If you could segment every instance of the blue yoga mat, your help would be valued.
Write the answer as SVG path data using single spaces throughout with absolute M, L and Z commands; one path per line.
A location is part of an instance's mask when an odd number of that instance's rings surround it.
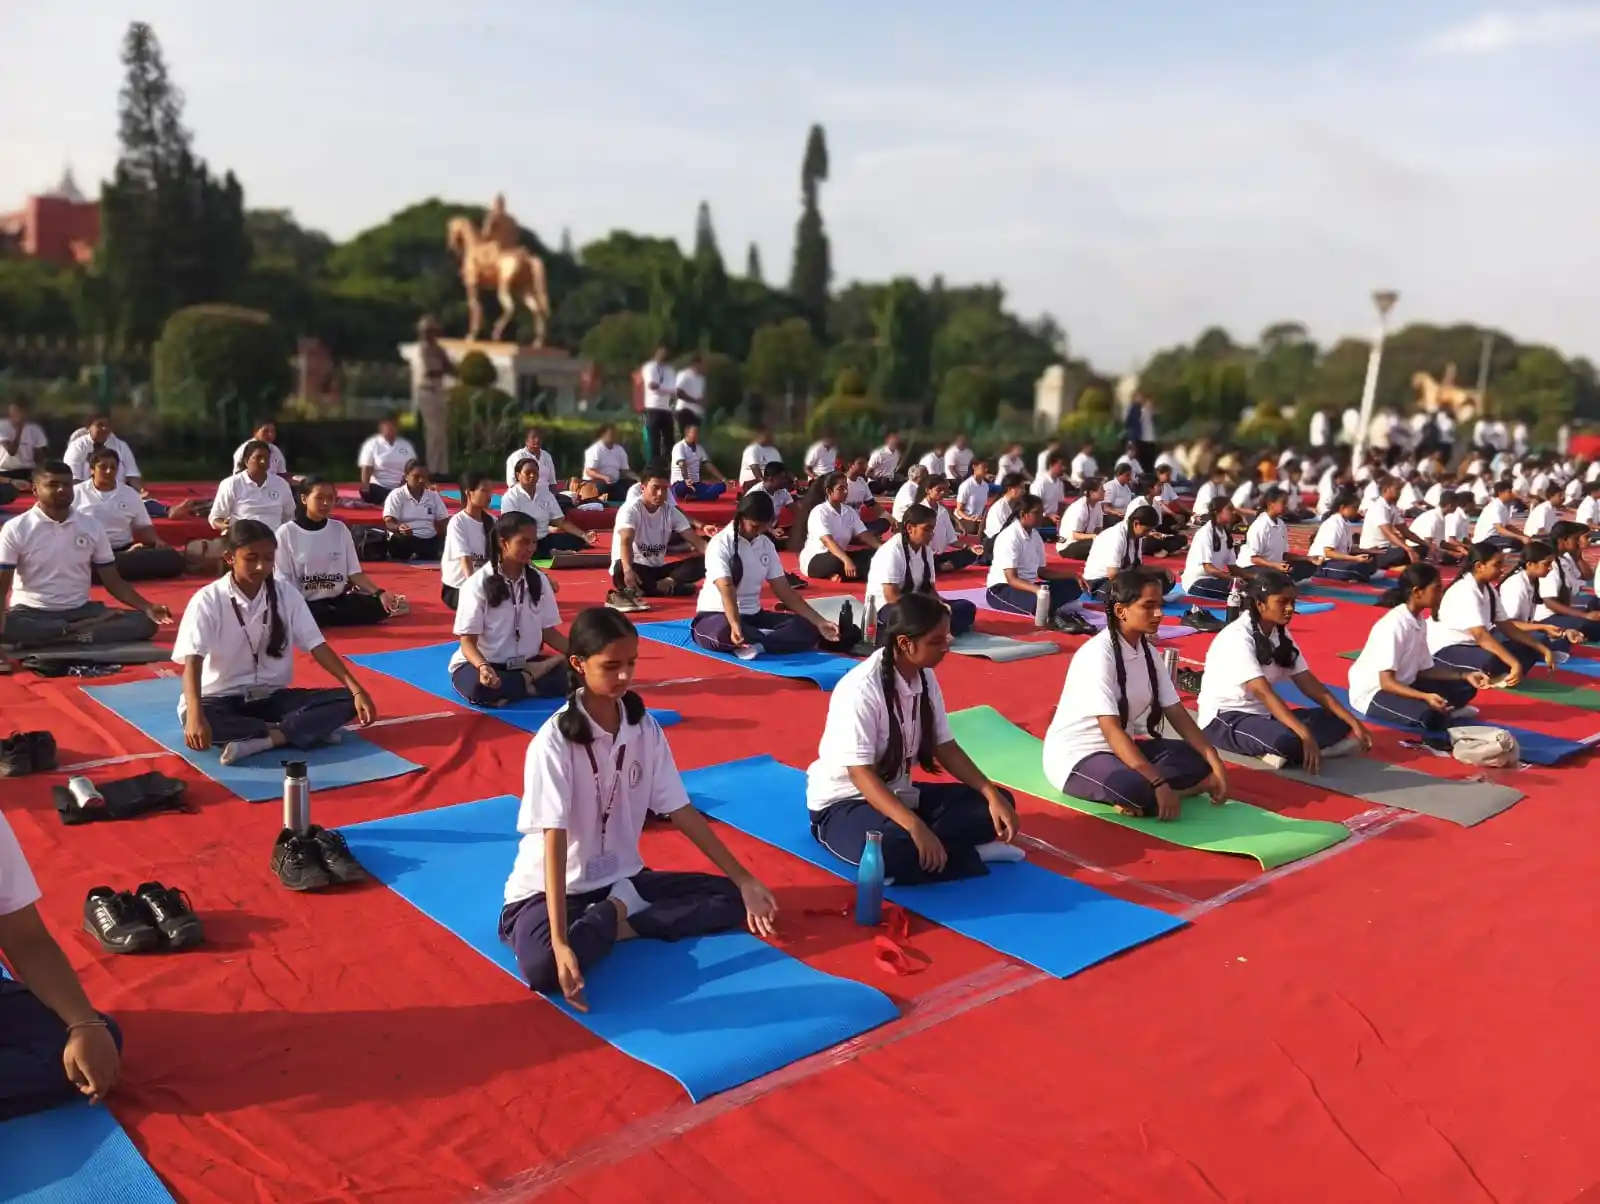
M 1160 911 L 1127 902 L 1025 862 L 993 865 L 988 876 L 945 883 L 886 888 L 886 896 L 908 910 L 1057 977 L 1067 977 L 1123 951 L 1183 926 L 1185 922 Z M 811 836 L 806 805 L 804 772 L 763 756 L 684 773 L 684 782 L 696 806 L 718 820 L 853 882 L 856 868 L 836 858 Z
M 1167 601 L 1163 606 L 1163 615 L 1169 617 L 1180 617 L 1187 613 L 1191 606 L 1198 606 L 1220 617 L 1226 613 L 1226 605 L 1202 598 L 1187 599 L 1177 602 Z M 1329 612 L 1334 609 L 1334 603 L 1310 602 L 1297 602 L 1296 609 L 1297 615 L 1309 615 Z
M 708 650 L 696 643 L 691 634 L 691 619 L 639 624 L 637 630 L 641 637 L 726 663 L 756 673 L 795 679 L 810 680 L 825 691 L 830 691 L 858 662 L 850 657 L 815 651 L 785 655 L 761 655 L 748 661 L 731 654 Z
M 107 1108 L 82 1101 L 0 1123 L 0 1199 L 11 1204 L 173 1204 L 173 1198 Z
M 1531 764 L 1552 766 L 1569 757 L 1590 751 L 1600 742 L 1600 735 L 1595 736 L 1593 744 L 1580 742 L 1515 727 L 1504 723 L 1479 718 L 1463 720 L 1453 726 L 1490 725 L 1506 731 L 1516 738 L 1520 747 L 1522 760 Z M 1280 681 L 1274 685 L 1278 693 L 1293 706 L 1312 706 L 1316 705 L 1290 682 Z M 1413 735 L 1423 734 L 1420 727 L 1391 722 L 1372 716 L 1362 715 L 1365 720 L 1374 724 Z M 1347 689 L 1328 685 L 1329 691 L 1346 705 L 1350 705 Z
M 347 658 L 355 664 L 396 679 L 433 696 L 498 720 L 530 733 L 535 732 L 565 704 L 565 698 L 536 698 L 499 708 L 473 706 L 462 698 L 450 683 L 449 662 L 458 645 L 454 642 L 439 644 L 377 653 L 353 655 Z M 674 711 L 651 708 L 651 713 L 663 728 L 680 722 L 680 715 Z
M 353 732 L 344 731 L 341 743 L 308 750 L 281 749 L 227 767 L 221 764 L 219 747 L 200 753 L 187 748 L 176 710 L 182 689 L 180 677 L 166 677 L 102 687 L 84 687 L 84 693 L 166 749 L 180 756 L 201 773 L 247 801 L 258 802 L 281 797 L 283 785 L 283 761 L 292 757 L 307 762 L 312 788 L 319 791 L 387 779 L 422 770 L 421 766 L 381 748 Z
M 1563 672 L 1568 672 L 1592 678 L 1600 678 L 1600 659 L 1585 657 L 1574 653 L 1559 669 Z
M 827 975 L 742 931 L 669 943 L 643 939 L 626 942 L 586 974 L 588 1013 L 575 1012 L 558 997 L 551 1001 L 603 1041 L 675 1078 L 696 1101 L 761 1076 L 897 1018 L 897 1007 L 885 994 L 860 983 Z M 368 871 L 419 910 L 520 981 L 514 956 L 497 936 L 503 886 L 518 850 L 518 798 L 506 796 L 358 824 L 342 829 L 351 849 Z M 542 1020 L 530 1002 L 529 1024 Z

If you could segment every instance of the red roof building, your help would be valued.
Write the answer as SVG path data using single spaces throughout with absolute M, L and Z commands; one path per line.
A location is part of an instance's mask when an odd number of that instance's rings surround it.
M 48 192 L 27 198 L 23 209 L 0 215 L 0 250 L 62 265 L 85 264 L 91 260 L 100 237 L 100 211 L 98 202 L 87 200 L 77 186 L 69 168 L 57 186 Z

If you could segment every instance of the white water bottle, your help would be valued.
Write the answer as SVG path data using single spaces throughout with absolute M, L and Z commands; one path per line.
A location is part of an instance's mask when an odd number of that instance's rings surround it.
M 1046 583 L 1042 580 L 1037 582 L 1038 592 L 1036 597 L 1035 618 L 1036 627 L 1043 629 L 1050 625 L 1051 615 L 1051 593 Z

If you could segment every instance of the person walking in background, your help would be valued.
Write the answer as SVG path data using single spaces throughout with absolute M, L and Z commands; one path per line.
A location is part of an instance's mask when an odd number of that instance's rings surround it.
M 669 348 L 663 343 L 657 345 L 651 360 L 647 361 L 640 370 L 643 393 L 643 407 L 645 458 L 646 463 L 662 463 L 674 442 L 676 431 L 673 414 L 676 400 L 677 374 L 667 360 Z
M 419 349 L 419 376 L 416 397 L 424 427 L 425 460 L 430 473 L 442 477 L 448 475 L 450 455 L 447 400 L 444 381 L 446 377 L 456 378 L 456 366 L 439 342 L 440 327 L 432 316 L 421 319 L 418 327 Z

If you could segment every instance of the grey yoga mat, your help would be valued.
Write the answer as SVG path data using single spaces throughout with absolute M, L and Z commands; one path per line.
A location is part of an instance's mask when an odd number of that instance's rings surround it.
M 85 664 L 144 664 L 171 661 L 172 647 L 143 642 L 98 645 L 90 644 L 66 644 L 12 651 L 12 655 L 42 662 L 67 662 Z
M 985 658 L 994 662 L 1005 663 L 1051 655 L 1060 651 L 1059 645 L 1047 640 L 1029 642 L 990 633 L 970 631 L 952 640 L 951 651 L 958 654 Z M 864 601 L 845 595 L 806 599 L 812 608 L 831 621 L 836 621 L 844 603 L 849 600 L 858 623 L 864 614 Z

